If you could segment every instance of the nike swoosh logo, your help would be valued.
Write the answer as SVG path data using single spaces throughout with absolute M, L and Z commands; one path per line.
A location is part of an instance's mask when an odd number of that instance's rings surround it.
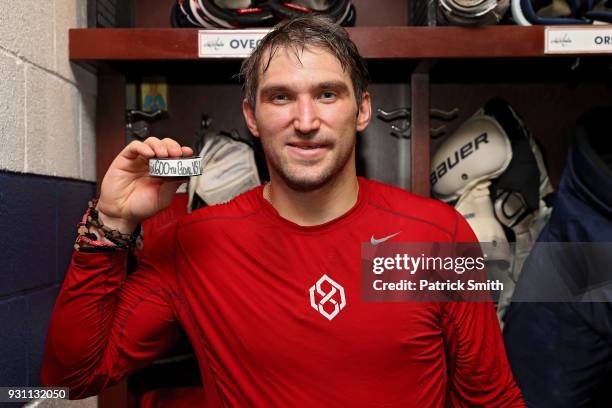
M 401 231 L 396 233 L 395 233 L 385 237 L 378 239 L 377 239 L 372 235 L 370 241 L 372 245 L 377 245 L 388 240 L 389 239 L 401 233 Z

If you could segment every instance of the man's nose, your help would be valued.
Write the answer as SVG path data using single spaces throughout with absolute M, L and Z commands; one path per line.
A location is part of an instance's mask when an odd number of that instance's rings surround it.
M 318 130 L 320 126 L 320 120 L 316 103 L 310 96 L 304 96 L 298 98 L 296 105 L 296 111 L 294 117 L 294 127 L 297 132 L 303 134 L 308 134 Z

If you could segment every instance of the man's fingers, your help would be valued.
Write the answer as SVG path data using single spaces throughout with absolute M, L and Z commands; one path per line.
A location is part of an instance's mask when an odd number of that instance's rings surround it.
M 160 158 L 164 158 L 168 157 L 168 151 L 164 143 L 159 139 L 155 137 L 149 137 L 143 142 L 146 144 L 151 147 L 154 151 L 155 152 L 155 156 Z
M 154 157 L 158 157 L 162 158 L 169 157 L 188 157 L 193 155 L 193 150 L 186 146 L 181 146 L 179 143 L 172 139 L 168 138 L 161 140 L 155 137 L 149 137 L 144 142 L 138 141 L 133 141 L 124 148 L 123 153 L 124 157 L 131 160 L 135 159 L 139 156 L 142 156 L 147 159 Z
M 164 138 L 161 142 L 166 148 L 168 152 L 170 157 L 180 157 L 182 156 L 182 152 L 180 144 L 174 140 L 169 138 Z
M 181 147 L 181 148 L 183 156 L 187 156 L 188 157 L 193 155 L 193 151 L 190 147 L 184 146 Z
M 146 158 L 152 158 L 155 154 L 154 150 L 149 146 L 142 142 L 138 141 L 133 141 L 127 145 L 123 152 L 125 157 L 131 160 L 135 159 L 139 156 L 142 156 Z

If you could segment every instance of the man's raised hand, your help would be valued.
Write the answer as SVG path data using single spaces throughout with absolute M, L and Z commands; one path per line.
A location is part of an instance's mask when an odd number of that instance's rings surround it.
M 185 182 L 188 178 L 170 179 L 149 176 L 149 169 L 148 160 L 155 157 L 160 158 L 179 158 L 193 155 L 192 149 L 182 145 L 170 138 L 159 139 L 154 137 L 149 137 L 144 142 L 134 141 L 127 145 L 112 162 L 102 181 L 100 197 L 97 206 L 101 221 L 110 228 L 119 230 L 123 233 L 131 233 L 141 221 L 155 214 L 169 205 L 176 190 L 180 184 Z

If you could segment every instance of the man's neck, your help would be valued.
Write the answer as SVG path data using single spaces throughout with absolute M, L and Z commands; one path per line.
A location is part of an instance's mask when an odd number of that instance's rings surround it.
M 341 180 L 337 179 L 331 180 L 322 187 L 318 189 L 306 192 L 293 190 L 284 183 L 273 180 L 264 187 L 264 198 L 269 201 L 282 217 L 301 226 L 310 226 L 319 225 L 340 217 L 351 209 L 358 200 L 359 186 L 357 175 L 353 174 Z

